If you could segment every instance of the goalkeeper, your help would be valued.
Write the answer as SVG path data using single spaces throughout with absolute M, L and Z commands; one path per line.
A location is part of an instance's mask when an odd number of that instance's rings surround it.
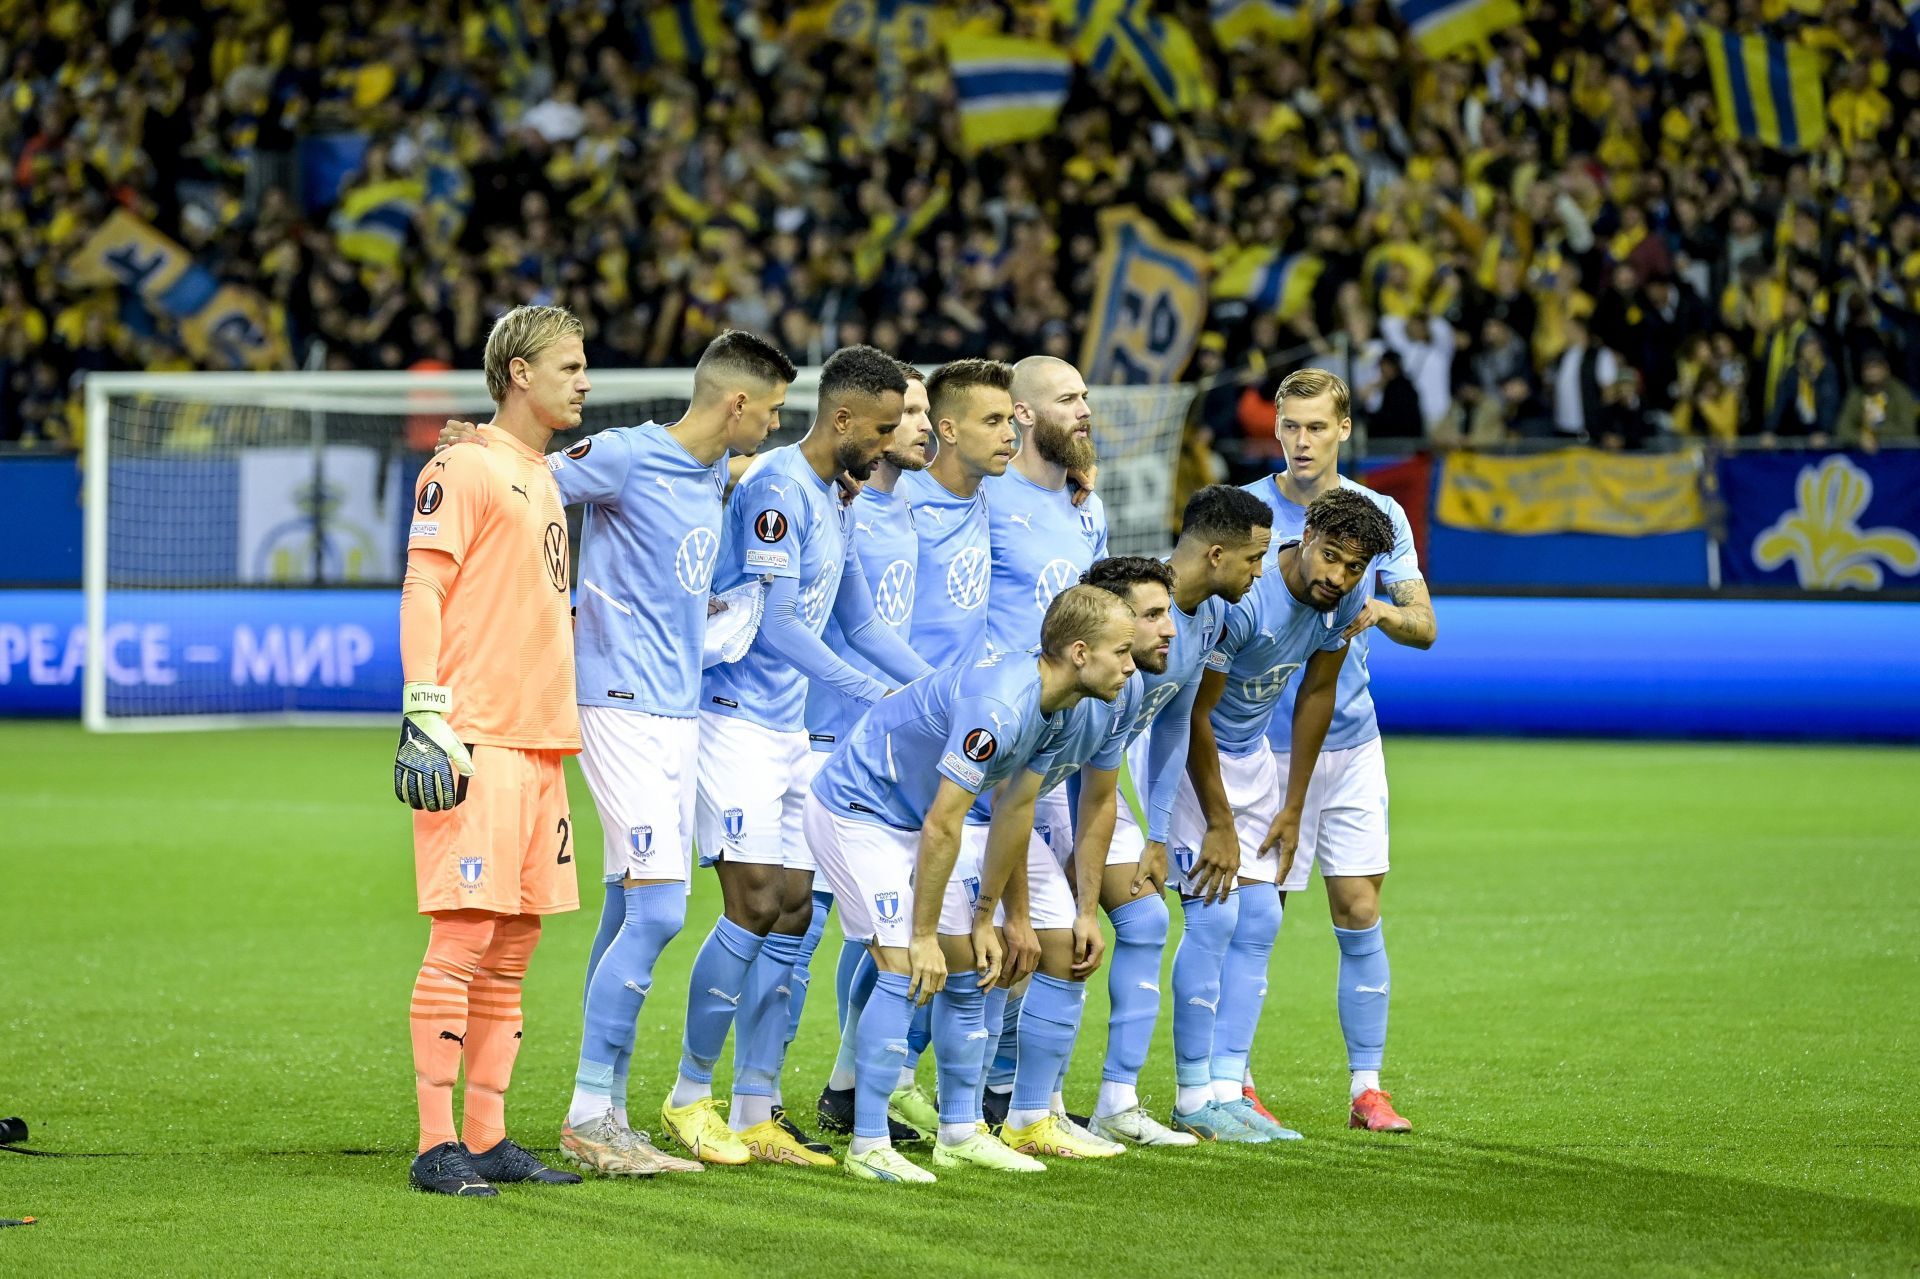
M 429 946 L 411 997 L 411 1031 L 420 1116 L 419 1147 L 409 1178 L 421 1191 L 491 1197 L 494 1182 L 579 1182 L 578 1175 L 550 1169 L 505 1135 L 504 1098 L 521 1038 L 521 987 L 544 915 L 577 909 L 578 898 L 562 756 L 580 751 L 569 599 L 568 537 L 561 498 L 542 454 L 553 432 L 578 427 L 588 383 L 579 320 L 560 307 L 519 307 L 500 317 L 487 338 L 484 371 L 497 414 L 480 432 L 492 447 L 449 450 L 427 463 L 417 482 L 400 612 L 405 714 L 393 773 L 396 795 L 413 809 L 418 909 L 432 918 Z M 463 1063 L 466 1076 L 462 1129 L 453 1128 L 453 1089 Z

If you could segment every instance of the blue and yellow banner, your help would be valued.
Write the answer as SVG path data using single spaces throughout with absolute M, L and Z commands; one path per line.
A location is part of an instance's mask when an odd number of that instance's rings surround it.
M 1181 377 L 1197 342 L 1207 310 L 1207 255 L 1195 245 L 1170 239 L 1131 207 L 1105 210 L 1101 215 L 1102 247 L 1097 266 L 1097 289 L 1082 350 L 1081 366 L 1089 385 L 1172 383 Z
M 1149 0 L 1055 0 L 1055 11 L 1073 38 L 1073 55 L 1095 73 L 1106 73 L 1117 63 L 1127 65 L 1163 113 L 1170 117 L 1211 107 L 1217 99 L 1208 68 L 1191 34 L 1177 23 L 1167 21 L 1152 11 Z
M 651 5 L 645 21 L 634 26 L 633 30 L 638 46 L 638 60 L 641 66 L 668 65 L 701 68 L 724 47 L 729 33 L 723 18 L 720 0 L 666 0 Z
M 1309 23 L 1305 0 L 1210 0 L 1210 20 L 1216 39 L 1224 46 L 1267 40 L 1289 40 L 1298 38 L 1306 33 Z
M 398 178 L 356 186 L 345 193 L 330 222 L 340 254 L 357 263 L 388 268 L 397 264 L 406 247 L 412 226 L 427 194 L 426 184 L 417 178 Z
M 1920 452 L 1888 450 L 1880 453 L 1786 454 L 1736 454 L 1720 461 L 1717 479 L 1727 510 L 1726 535 L 1721 554 L 1723 581 L 1730 585 L 1777 585 L 1812 590 L 1873 590 L 1920 585 Z
M 1239 250 L 1225 261 L 1214 274 L 1211 290 L 1212 302 L 1241 301 L 1258 311 L 1269 312 L 1282 320 L 1289 320 L 1300 314 L 1311 302 L 1313 291 L 1324 269 L 1324 261 L 1316 255 L 1308 253 L 1282 254 L 1277 248 L 1253 247 Z
M 1521 24 L 1524 18 L 1517 0 L 1392 0 L 1394 10 L 1410 30 L 1416 43 L 1429 57 L 1445 57 L 1458 50 L 1488 41 L 1492 36 Z
M 266 302 L 254 291 L 223 283 L 195 261 L 187 249 L 126 209 L 116 209 L 87 239 L 67 262 L 68 281 L 81 287 L 119 286 L 134 292 L 153 313 L 170 318 L 177 324 L 183 345 L 198 361 L 217 369 L 270 369 L 287 367 L 288 359 L 283 339 L 269 322 Z
M 998 145 L 1043 137 L 1054 129 L 1072 84 L 1073 62 L 1064 51 L 1046 42 L 1010 36 L 953 36 L 947 43 L 948 59 L 958 101 L 963 148 L 970 154 Z
M 1756 141 L 1779 151 L 1800 151 L 1818 144 L 1825 138 L 1826 126 L 1821 57 L 1807 46 L 1758 35 L 1743 36 L 1704 26 L 1700 33 L 1714 89 L 1718 136 L 1729 141 Z
M 1444 460 L 1437 486 L 1435 518 L 1443 524 L 1476 531 L 1526 535 L 1575 532 L 1633 536 L 1673 533 L 1699 528 L 1706 520 L 1701 490 L 1703 463 L 1698 451 L 1632 456 L 1590 449 L 1568 449 L 1530 456 L 1497 456 L 1455 451 Z
M 789 38 L 809 36 L 821 37 L 881 52 L 922 55 L 935 52 L 945 23 L 938 4 L 931 0 L 824 0 L 797 8 L 784 30 Z

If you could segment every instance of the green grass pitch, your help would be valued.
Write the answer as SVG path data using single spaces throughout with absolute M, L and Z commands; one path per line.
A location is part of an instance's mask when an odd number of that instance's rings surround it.
M 0 1114 L 26 1115 L 36 1148 L 100 1156 L 54 1160 L 0 1152 L 0 1217 L 38 1216 L 39 1225 L 0 1231 L 0 1272 L 24 1276 L 115 1273 L 668 1274 L 1368 1274 L 1913 1274 L 1920 1263 L 1920 1144 L 1908 1126 L 1920 1035 L 1920 843 L 1909 802 L 1920 779 L 1914 752 L 1858 748 L 1390 740 L 1396 867 L 1385 902 L 1395 990 L 1387 1079 L 1416 1132 L 1397 1139 L 1345 1131 L 1345 1073 L 1332 999 L 1334 951 L 1318 886 L 1290 902 L 1254 1062 L 1269 1104 L 1308 1137 L 1288 1146 L 1131 1153 L 1108 1165 L 1054 1167 L 1041 1179 L 947 1176 L 933 1188 L 879 1188 L 827 1171 L 759 1167 L 656 1182 L 506 1190 L 498 1201 L 429 1200 L 404 1188 L 415 1128 L 405 1007 L 427 928 L 413 913 L 407 815 L 389 794 L 391 732 L 329 731 L 91 737 L 68 725 L 0 723 Z M 570 1086 L 591 910 L 552 921 L 534 963 L 509 1125 L 522 1143 L 551 1151 Z M 687 929 L 662 962 L 635 1056 L 635 1112 L 642 1123 L 672 1078 L 687 966 L 718 905 L 712 876 L 700 874 Z M 832 930 L 785 1088 L 806 1122 L 832 1047 Z M 1106 1000 L 1100 976 L 1068 1096 L 1084 1107 L 1097 1080 Z M 583 900 L 598 902 L 597 820 L 572 766 Z M 1156 1109 L 1171 1100 L 1169 1018 L 1163 1014 L 1144 1089 Z

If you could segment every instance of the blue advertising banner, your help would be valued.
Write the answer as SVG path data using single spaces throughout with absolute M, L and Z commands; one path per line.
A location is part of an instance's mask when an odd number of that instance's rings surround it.
M 1369 656 L 1380 722 L 1388 734 L 1407 733 L 1920 741 L 1920 650 L 1910 640 L 1920 625 L 1920 602 L 1506 599 L 1444 596 L 1437 601 L 1441 641 L 1428 653 L 1376 641 Z M 117 715 L 279 710 L 391 712 L 399 705 L 398 592 L 393 590 L 127 592 L 115 600 L 106 644 L 109 705 Z M 76 591 L 0 591 L 0 716 L 79 716 L 85 646 L 81 594 Z M 1842 642 L 1850 655 L 1809 676 L 1806 657 Z
M 1744 454 L 1727 457 L 1719 463 L 1719 485 L 1727 508 L 1727 532 L 1722 554 L 1722 576 L 1727 585 L 1773 585 L 1806 589 L 1875 591 L 1884 587 L 1920 585 L 1920 467 L 1920 451 L 1890 451 L 1877 454 Z

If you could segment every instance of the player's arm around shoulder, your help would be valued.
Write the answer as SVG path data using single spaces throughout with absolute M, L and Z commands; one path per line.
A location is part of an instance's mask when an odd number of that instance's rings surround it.
M 1389 496 L 1381 500 L 1394 530 L 1394 545 L 1379 567 L 1390 602 L 1371 598 L 1347 631 L 1348 639 L 1375 625 L 1395 643 L 1424 650 L 1432 647 L 1437 638 L 1437 620 L 1428 586 L 1420 570 L 1409 521 L 1401 505 Z
M 617 505 L 627 485 L 633 462 L 636 427 L 623 427 L 604 430 L 546 456 L 546 464 L 564 504 Z

